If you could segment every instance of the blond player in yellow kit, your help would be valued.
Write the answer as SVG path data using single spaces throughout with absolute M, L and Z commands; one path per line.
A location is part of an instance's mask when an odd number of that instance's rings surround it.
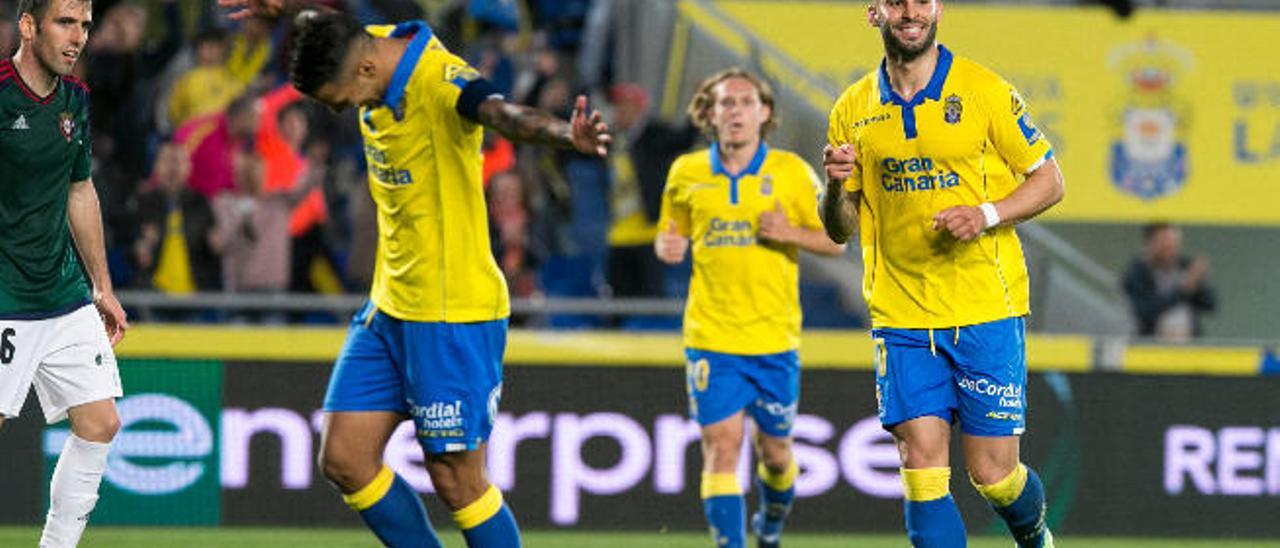
M 1028 277 L 1022 250 L 1013 226 L 1046 210 L 1063 198 L 1063 181 L 1050 144 L 1032 122 L 1021 96 L 997 74 L 936 44 L 937 23 L 943 13 L 942 2 L 923 0 L 875 0 L 866 11 L 870 24 L 880 30 L 886 50 L 882 67 L 846 89 L 832 110 L 824 165 L 828 181 L 822 213 L 828 235 L 842 243 L 859 229 L 865 268 L 863 291 L 872 315 L 880 421 L 895 437 L 901 454 L 906 528 L 913 547 L 965 547 L 967 534 L 949 490 L 951 423 L 958 422 L 969 480 L 1004 520 L 1020 548 L 1037 548 L 1054 545 L 1045 523 L 1045 495 L 1038 475 L 1019 461 L 1019 438 L 1026 425 L 1025 315 L 1029 313 Z
M 485 477 L 485 446 L 499 404 L 509 305 L 507 287 L 491 253 L 481 179 L 483 126 L 493 128 L 514 140 L 541 143 L 603 156 L 609 138 L 598 114 L 585 116 L 586 99 L 580 96 L 571 123 L 539 111 L 509 104 L 475 70 L 445 48 L 424 22 L 414 21 L 392 26 L 364 27 L 345 13 L 303 12 L 296 21 L 290 77 L 298 90 L 338 111 L 356 104 L 369 168 L 369 187 L 377 207 L 379 234 L 377 261 L 369 303 L 355 316 L 326 393 L 320 460 L 322 470 L 386 546 L 441 547 L 415 490 L 382 463 L 382 453 L 392 432 L 406 417 L 413 420 L 433 484 L 470 547 L 508 548 L 521 546 L 516 523 L 500 492 Z M 242 8 L 233 17 L 249 13 L 271 14 L 297 7 L 282 0 L 221 0 L 224 6 Z
M 691 416 L 702 426 L 703 471 L 701 490 L 704 510 L 717 546 L 741 548 L 746 542 L 745 502 L 735 473 L 744 431 L 747 412 L 755 422 L 761 504 L 751 523 L 760 547 L 776 547 L 793 499 L 797 466 L 791 452 L 791 432 L 799 398 L 799 344 L 800 326 L 798 250 L 836 256 L 845 248 L 828 239 L 816 213 L 822 185 L 807 163 L 794 153 L 768 148 L 763 137 L 775 126 L 773 94 L 767 84 L 742 69 L 727 69 L 702 81 L 688 110 L 692 119 L 714 142 L 709 149 L 683 155 L 672 164 L 664 194 L 655 251 L 663 262 L 679 263 L 692 246 L 693 268 L 684 325 Z

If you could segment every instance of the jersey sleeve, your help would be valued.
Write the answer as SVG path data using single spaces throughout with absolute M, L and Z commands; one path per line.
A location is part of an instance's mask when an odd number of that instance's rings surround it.
M 682 167 L 685 163 L 681 159 L 677 159 L 669 170 L 666 184 L 663 193 L 658 225 L 659 231 L 666 232 L 671 224 L 675 223 L 677 232 L 686 237 L 690 237 L 691 227 L 690 210 L 688 202 L 688 196 L 684 189 Z
M 1028 109 L 1022 97 L 1012 85 L 1002 80 L 998 80 L 987 86 L 983 96 L 988 115 L 988 138 L 1013 172 L 1019 175 L 1026 175 L 1037 168 L 1052 155 L 1052 148 L 1046 137 L 1033 123 Z
M 849 112 L 848 114 L 850 101 L 848 92 L 838 99 L 829 116 L 828 137 L 828 144 L 834 148 L 846 144 L 852 145 L 856 150 L 858 146 L 852 133 Z M 861 172 L 855 165 L 855 171 L 845 182 L 844 187 L 847 192 L 860 192 L 862 188 Z
M 91 155 L 92 145 L 88 91 L 86 91 L 83 99 L 75 130 L 78 134 L 71 172 L 71 182 L 78 182 L 87 180 L 91 177 L 92 159 Z
M 460 96 L 469 83 L 482 77 L 480 73 L 461 58 L 447 51 L 433 38 L 433 43 L 428 46 L 427 55 L 431 64 L 431 72 L 422 84 L 425 96 L 436 108 L 454 112 Z

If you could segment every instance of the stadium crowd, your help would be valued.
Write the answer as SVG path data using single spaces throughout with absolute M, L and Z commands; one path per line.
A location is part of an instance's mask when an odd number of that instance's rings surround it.
M 289 22 L 254 19 L 231 25 L 212 2 L 180 2 L 173 0 L 96 0 L 93 5 L 95 30 L 77 74 L 92 89 L 93 179 L 101 197 L 112 278 L 117 287 L 179 294 L 222 291 L 248 293 L 364 293 L 371 282 L 377 230 L 355 115 L 337 115 L 300 96 L 287 82 Z M 515 296 L 628 297 L 683 296 L 688 266 L 666 269 L 652 256 L 651 245 L 667 165 L 699 139 L 696 130 L 649 121 L 649 98 L 641 86 L 613 81 L 608 64 L 577 56 L 586 40 L 596 52 L 608 47 L 608 32 L 592 32 L 587 22 L 594 5 L 590 0 L 529 2 L 527 14 L 510 3 L 415 0 L 327 0 L 332 7 L 347 10 L 369 24 L 420 19 L 512 100 L 568 117 L 575 94 L 589 93 L 618 128 L 617 153 L 604 160 L 569 152 L 514 145 L 495 134 L 486 135 L 484 174 L 494 252 Z M 596 327 L 609 320 L 584 316 L 557 316 L 551 322 L 560 327 Z M 16 49 L 13 20 L 0 20 L 0 48 Z M 226 319 L 209 314 L 166 316 L 166 319 Z M 15 1 L 3 0 L 0 13 L 13 14 Z M 675 318 L 655 324 L 674 327 Z

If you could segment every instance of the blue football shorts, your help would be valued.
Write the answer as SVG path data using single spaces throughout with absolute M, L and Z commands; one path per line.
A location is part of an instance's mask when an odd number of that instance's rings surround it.
M 428 454 L 474 450 L 490 436 L 502 389 L 502 360 L 506 343 L 507 319 L 469 323 L 417 322 L 399 320 L 380 312 L 370 301 L 354 316 L 343 348 L 333 369 L 324 402 L 326 412 L 361 411 L 390 411 L 406 415 L 414 421 L 417 439 Z
M 725 419 L 746 408 L 760 432 L 773 437 L 789 437 L 798 408 L 800 369 L 798 353 L 794 350 L 775 354 L 761 355 L 742 355 L 722 353 L 686 348 L 686 385 L 689 396 L 690 416 L 704 427 Z
M 979 436 L 1000 436 L 1021 435 L 1025 429 L 1026 401 L 1025 321 L 1021 316 L 956 328 L 924 329 L 879 328 L 871 330 L 875 346 L 876 391 L 879 419 L 887 431 L 905 421 L 926 416 L 937 416 L 949 422 L 959 421 L 963 433 Z

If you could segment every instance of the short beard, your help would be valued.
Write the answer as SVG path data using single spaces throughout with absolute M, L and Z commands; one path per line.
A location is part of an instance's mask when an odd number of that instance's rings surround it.
M 926 38 L 919 47 L 914 48 L 898 40 L 893 34 L 889 23 L 882 24 L 880 28 L 887 57 L 894 62 L 907 63 L 916 60 L 936 44 L 937 21 L 929 25 Z

